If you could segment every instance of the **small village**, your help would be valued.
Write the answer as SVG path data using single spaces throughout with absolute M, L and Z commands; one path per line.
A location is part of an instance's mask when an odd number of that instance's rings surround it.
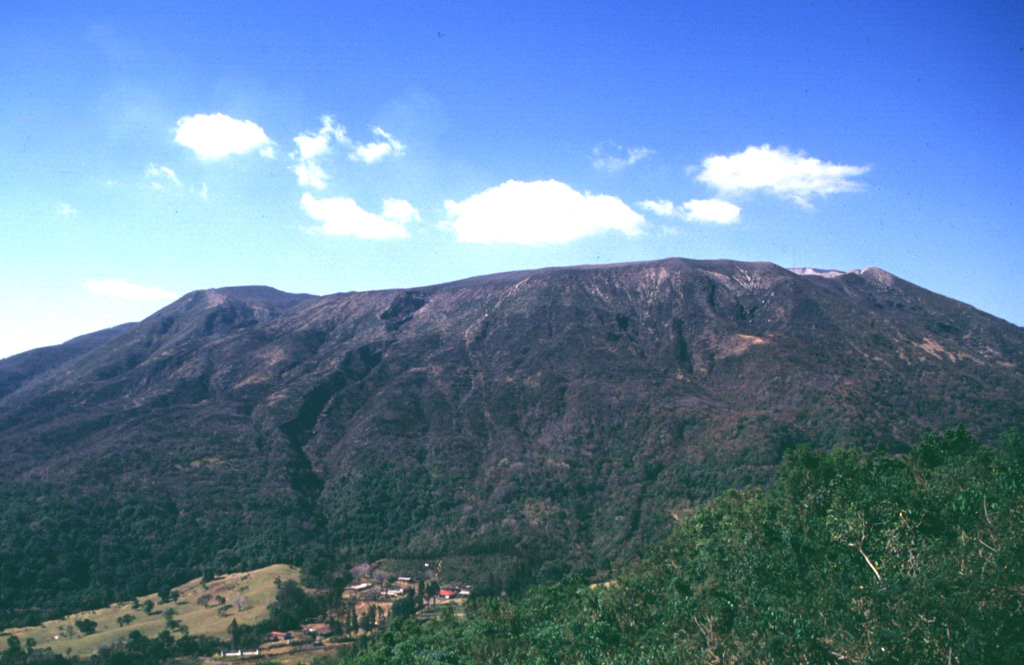
M 225 649 L 206 661 L 212 663 L 270 659 L 283 663 L 302 663 L 317 655 L 355 644 L 375 631 L 388 625 L 397 613 L 423 621 L 428 621 L 448 608 L 461 616 L 461 605 L 472 596 L 472 586 L 439 582 L 439 569 L 428 563 L 424 564 L 424 574 L 418 577 L 391 574 L 378 563 L 362 563 L 351 569 L 352 581 L 343 589 L 341 606 L 329 612 L 324 621 L 305 623 L 297 630 L 275 630 L 268 633 L 265 641 L 256 648 Z M 396 609 L 399 603 L 406 603 L 402 609 Z

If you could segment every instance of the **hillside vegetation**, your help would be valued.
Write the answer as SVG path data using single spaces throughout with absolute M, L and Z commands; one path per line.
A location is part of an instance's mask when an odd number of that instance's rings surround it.
M 1002 452 L 979 446 L 963 429 L 929 436 L 908 455 L 896 456 L 847 448 L 819 454 L 800 447 L 789 454 L 770 489 L 729 492 L 683 518 L 668 540 L 652 549 L 642 562 L 611 585 L 589 587 L 579 577 L 533 590 L 519 601 L 491 599 L 473 604 L 464 622 L 453 618 L 423 625 L 408 620 L 393 628 L 371 648 L 345 661 L 362 665 L 508 663 L 564 664 L 787 663 L 956 663 L 1019 664 L 1024 660 L 1024 452 L 1019 435 L 1007 437 Z

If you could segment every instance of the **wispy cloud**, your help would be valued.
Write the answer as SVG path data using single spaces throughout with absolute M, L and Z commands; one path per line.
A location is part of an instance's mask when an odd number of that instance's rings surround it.
M 686 221 L 725 224 L 732 224 L 739 220 L 741 208 L 729 202 L 718 199 L 699 200 L 695 199 L 685 202 L 681 207 L 668 200 L 651 201 L 653 200 L 642 201 L 636 205 L 661 217 L 675 217 Z
M 388 133 L 379 127 L 372 127 L 373 134 L 383 140 L 366 144 L 355 144 L 348 157 L 354 161 L 360 161 L 368 164 L 377 162 L 389 155 L 398 156 L 404 154 L 405 146 Z
M 76 215 L 78 211 L 70 205 L 66 203 L 62 202 L 57 205 L 57 214 L 64 216 L 72 216 Z
M 372 127 L 373 134 L 382 140 L 363 144 L 355 142 L 347 136 L 345 127 L 335 124 L 331 116 L 323 115 L 321 119 L 322 127 L 315 133 L 304 133 L 293 138 L 298 149 L 288 155 L 296 162 L 291 170 L 296 174 L 299 186 L 325 190 L 329 176 L 320 163 L 322 158 L 332 153 L 334 144 L 346 147 L 349 160 L 370 164 L 377 162 L 389 156 L 398 156 L 404 153 L 406 147 L 391 135 L 379 127 Z
M 171 168 L 164 166 L 158 166 L 152 163 L 147 167 L 145 175 L 150 179 L 151 186 L 156 189 L 163 189 L 165 182 L 169 182 L 180 187 L 182 183 Z
M 336 125 L 330 116 L 324 115 L 321 119 L 322 126 L 318 132 L 302 134 L 293 138 L 298 150 L 288 155 L 298 162 L 291 168 L 297 177 L 299 186 L 321 189 L 326 187 L 328 176 L 317 160 L 331 152 L 331 141 L 346 145 L 352 145 L 347 136 L 344 127 Z
M 352 199 L 340 197 L 317 199 L 308 192 L 301 197 L 301 205 L 308 216 L 322 223 L 315 231 L 329 235 L 351 236 L 363 239 L 388 239 L 409 237 L 405 227 L 409 222 L 420 219 L 419 213 L 408 201 L 391 199 L 384 200 L 381 214 L 371 213 L 363 209 Z
M 150 186 L 156 190 L 164 190 L 173 185 L 175 187 L 182 187 L 183 183 L 178 177 L 174 170 L 169 167 L 156 165 L 151 163 L 147 168 L 145 172 L 145 177 L 148 178 Z M 204 200 L 208 200 L 208 187 L 204 182 L 197 186 L 189 185 L 188 190 L 191 194 L 195 195 Z
M 706 158 L 703 162 L 703 169 L 697 176 L 697 180 L 713 187 L 724 194 L 758 190 L 767 191 L 784 199 L 791 200 L 805 207 L 811 207 L 810 198 L 815 195 L 822 196 L 835 193 L 859 190 L 862 184 L 850 179 L 867 173 L 871 167 L 839 165 L 791 152 L 785 147 L 774 149 L 766 144 L 759 147 L 750 146 L 743 152 L 727 156 L 717 155 Z
M 85 285 L 88 290 L 98 294 L 116 298 L 131 300 L 168 300 L 176 298 L 177 294 L 158 287 L 146 287 L 119 280 L 106 279 L 102 280 L 88 280 Z
M 626 149 L 619 145 L 609 142 L 605 142 L 591 150 L 591 165 L 596 169 L 611 172 L 620 171 L 653 154 L 653 151 L 643 147 Z
M 180 118 L 177 123 L 175 142 L 194 151 L 201 160 L 219 159 L 231 155 L 241 155 L 257 151 L 260 155 L 270 158 L 274 157 L 274 145 L 261 127 L 252 121 L 235 119 L 220 113 L 213 114 L 199 114 Z
M 325 114 L 321 118 L 322 128 L 315 134 L 305 133 L 298 136 L 293 139 L 299 149 L 297 157 L 303 160 L 314 159 L 330 152 L 330 143 L 332 139 L 340 143 L 347 145 L 351 143 L 346 134 L 345 128 L 334 124 L 333 118 Z
M 567 185 L 554 180 L 527 182 L 510 180 L 459 202 L 449 200 L 444 203 L 448 219 L 440 227 L 456 232 L 457 241 L 482 244 L 501 243 L 532 245 L 550 243 L 564 243 L 610 231 L 617 231 L 632 237 L 641 232 L 644 218 L 616 197 L 577 192 Z

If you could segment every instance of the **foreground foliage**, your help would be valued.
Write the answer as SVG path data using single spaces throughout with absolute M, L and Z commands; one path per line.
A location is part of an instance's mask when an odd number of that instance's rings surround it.
M 464 621 L 452 617 L 423 625 L 410 620 L 399 624 L 350 661 L 362 664 L 417 663 L 750 663 L 1024 663 L 1024 479 L 1020 436 L 1007 436 L 1001 451 L 980 447 L 963 428 L 930 437 L 903 457 L 843 448 L 822 455 L 801 447 L 789 453 L 771 489 L 729 492 L 683 519 L 671 537 L 616 583 L 591 589 L 578 577 L 532 592 L 518 601 L 490 599 L 475 604 Z

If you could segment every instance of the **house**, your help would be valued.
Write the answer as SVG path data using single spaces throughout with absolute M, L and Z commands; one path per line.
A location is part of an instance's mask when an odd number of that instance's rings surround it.
M 293 638 L 291 632 L 277 631 L 272 631 L 269 635 L 271 641 L 289 641 Z
M 348 591 L 356 592 L 356 593 L 370 589 L 373 585 L 370 583 L 361 583 L 359 584 L 351 585 L 345 588 Z
M 394 588 L 386 590 L 385 595 L 392 598 L 400 597 L 405 596 L 406 590 L 401 588 Z
M 457 591 L 449 589 L 441 588 L 438 594 L 441 598 L 446 599 L 450 599 L 457 595 Z
M 303 625 L 303 629 L 317 638 L 329 637 L 333 632 L 329 624 L 323 623 L 317 623 L 315 624 L 309 624 Z

